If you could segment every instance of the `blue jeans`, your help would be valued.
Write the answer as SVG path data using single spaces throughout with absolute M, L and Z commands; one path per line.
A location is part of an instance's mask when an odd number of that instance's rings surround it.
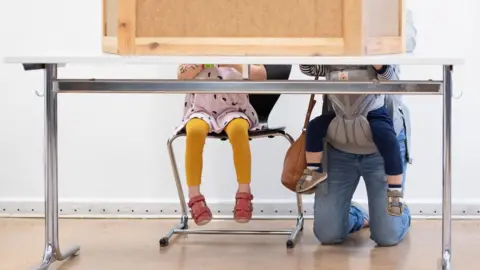
M 328 179 L 317 186 L 314 205 L 314 234 L 322 244 L 337 244 L 343 242 L 349 234 L 360 230 L 363 226 L 366 215 L 361 209 L 351 205 L 351 200 L 362 175 L 365 181 L 369 205 L 371 239 L 381 246 L 393 246 L 402 241 L 410 228 L 410 210 L 404 205 L 403 216 L 390 216 L 386 210 L 387 202 L 387 185 L 383 159 L 379 153 L 368 155 L 361 155 L 346 153 L 329 146 L 326 154 Z M 398 137 L 403 165 L 403 188 L 405 188 L 406 156 L 405 134 L 403 130 Z

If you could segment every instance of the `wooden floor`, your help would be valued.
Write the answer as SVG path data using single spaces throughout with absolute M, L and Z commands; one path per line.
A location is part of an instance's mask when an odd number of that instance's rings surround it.
M 65 270 L 191 270 L 284 270 L 359 270 L 436 270 L 441 250 L 441 221 L 414 221 L 410 232 L 404 242 L 397 247 L 385 248 L 377 248 L 369 238 L 368 229 L 351 236 L 343 246 L 321 246 L 315 239 L 311 229 L 312 223 L 308 220 L 301 240 L 293 250 L 287 250 L 285 246 L 286 236 L 263 236 L 193 235 L 173 238 L 168 248 L 159 249 L 158 240 L 177 222 L 172 220 L 81 220 L 65 219 L 60 222 L 61 246 L 65 248 L 74 243 L 81 245 L 80 255 L 68 261 L 54 264 L 50 269 Z M 0 219 L 0 270 L 27 270 L 39 263 L 43 254 L 44 236 L 43 219 Z M 455 221 L 453 225 L 453 269 L 478 270 L 480 258 L 480 221 Z M 209 228 L 244 228 L 253 227 L 261 229 L 292 227 L 292 221 L 256 221 L 246 225 L 238 225 L 230 221 L 218 222 L 206 226 Z

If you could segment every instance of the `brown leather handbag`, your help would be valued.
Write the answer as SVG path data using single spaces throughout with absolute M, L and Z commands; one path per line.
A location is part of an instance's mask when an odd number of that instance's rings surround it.
M 306 141 L 306 129 L 309 122 L 312 111 L 316 103 L 315 95 L 311 95 L 309 104 L 306 115 L 302 132 L 298 139 L 291 145 L 286 154 L 284 161 L 283 169 L 281 179 L 282 184 L 291 191 L 295 192 L 297 183 L 300 179 L 306 167 L 305 145 Z

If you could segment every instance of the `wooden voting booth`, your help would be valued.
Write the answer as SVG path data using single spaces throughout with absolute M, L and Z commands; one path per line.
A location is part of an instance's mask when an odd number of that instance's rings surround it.
M 405 53 L 404 28 L 406 15 L 405 0 L 180 0 L 103 0 L 104 17 L 103 22 L 103 52 L 122 55 L 220 55 L 295 56 L 370 55 L 400 53 Z

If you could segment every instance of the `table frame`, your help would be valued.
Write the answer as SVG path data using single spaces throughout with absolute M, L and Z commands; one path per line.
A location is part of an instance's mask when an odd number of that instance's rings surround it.
M 57 67 L 63 63 L 32 63 L 24 65 L 25 70 L 34 70 L 43 69 L 45 76 L 45 116 L 44 160 L 45 172 L 45 246 L 42 264 L 35 269 L 46 270 L 54 261 L 62 261 L 78 254 L 80 247 L 74 246 L 62 252 L 59 245 L 58 206 L 58 129 L 57 94 L 62 93 L 170 93 L 176 94 L 201 92 L 206 93 L 259 93 L 302 94 L 356 94 L 365 93 L 370 94 L 443 95 L 443 170 L 442 181 L 443 185 L 442 208 L 442 254 L 439 262 L 441 270 L 451 270 L 451 158 L 452 86 L 452 79 L 453 65 L 443 65 L 443 80 L 439 81 L 426 80 L 422 81 L 374 81 L 366 82 L 336 81 L 211 81 L 144 80 L 107 80 L 85 79 L 57 79 Z

